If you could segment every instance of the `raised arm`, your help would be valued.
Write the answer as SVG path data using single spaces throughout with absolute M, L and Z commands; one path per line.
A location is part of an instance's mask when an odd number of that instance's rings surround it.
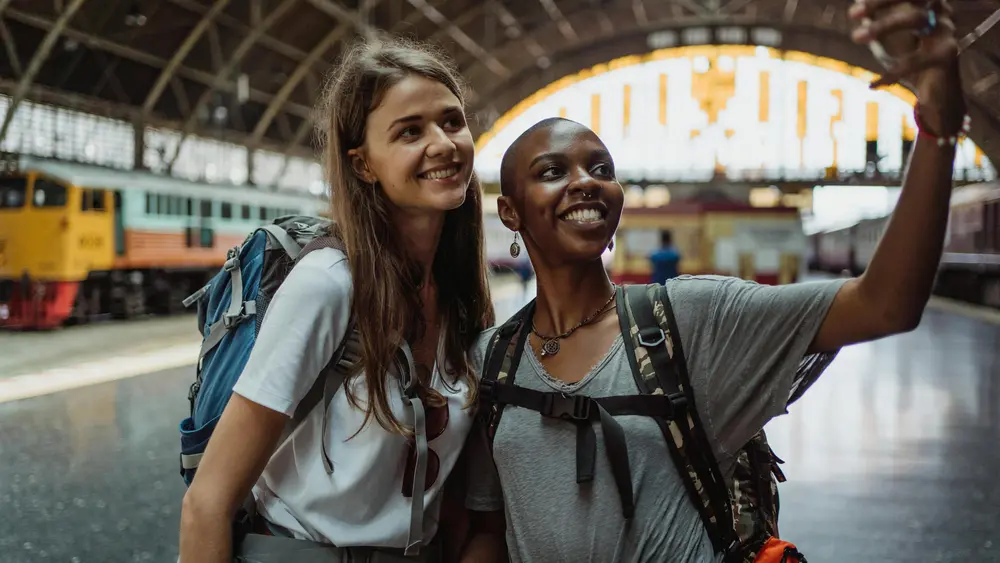
M 912 55 L 900 59 L 873 86 L 888 85 L 906 79 L 916 86 L 918 126 L 921 130 L 913 146 L 898 203 L 866 271 L 860 277 L 843 284 L 810 348 L 811 352 L 831 351 L 847 345 L 914 329 L 918 325 L 932 288 L 940 259 L 948 217 L 955 152 L 955 146 L 947 142 L 941 147 L 935 137 L 957 136 L 962 129 L 966 109 L 958 67 L 958 48 L 947 0 L 912 2 L 905 0 L 869 0 L 851 6 L 850 15 L 855 20 L 871 19 L 854 31 L 853 41 L 863 44 L 911 30 L 918 44 Z M 936 10 L 936 24 L 930 34 L 915 37 L 928 26 L 928 9 Z

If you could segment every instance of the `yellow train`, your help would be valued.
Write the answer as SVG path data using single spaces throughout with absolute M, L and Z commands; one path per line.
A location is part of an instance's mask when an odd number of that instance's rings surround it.
M 175 311 L 184 297 L 205 284 L 224 262 L 227 249 L 240 244 L 251 230 L 280 216 L 293 214 L 316 215 L 327 212 L 327 201 L 304 193 L 271 191 L 249 186 L 227 186 L 197 183 L 143 172 L 125 171 L 17 155 L 0 155 L 0 328 L 53 328 L 69 320 L 82 321 L 104 313 L 121 319 L 148 313 L 167 313 Z

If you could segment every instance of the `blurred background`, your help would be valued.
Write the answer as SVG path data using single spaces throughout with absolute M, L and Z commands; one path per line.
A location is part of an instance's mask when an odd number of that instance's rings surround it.
M 526 253 L 510 258 L 511 235 L 496 217 L 500 157 L 515 137 L 542 117 L 565 116 L 593 128 L 610 148 L 628 205 L 606 264 L 616 282 L 645 283 L 651 279 L 651 255 L 668 247 L 679 257 L 679 274 L 718 273 L 775 285 L 863 272 L 895 204 L 915 133 L 913 93 L 899 86 L 871 91 L 867 85 L 882 69 L 868 50 L 850 42 L 845 1 L 808 0 L 0 0 L 0 408 L 0 563 L 176 561 L 179 506 L 185 488 L 179 474 L 177 423 L 189 414 L 187 396 L 201 339 L 195 317 L 180 302 L 218 272 L 229 250 L 255 228 L 284 215 L 328 215 L 327 187 L 314 145 L 314 109 L 326 75 L 347 41 L 382 30 L 434 41 L 452 56 L 471 85 L 470 122 L 477 144 L 476 170 L 484 182 L 488 254 L 498 319 L 505 319 L 534 295 Z M 982 35 L 960 58 L 973 130 L 958 146 L 947 242 L 932 300 L 920 326 L 911 333 L 845 348 L 815 388 L 767 429 L 789 481 L 780 486 L 782 535 L 799 545 L 810 561 L 1000 562 L 1000 207 L 1000 33 L 997 1 L 953 1 L 959 35 Z

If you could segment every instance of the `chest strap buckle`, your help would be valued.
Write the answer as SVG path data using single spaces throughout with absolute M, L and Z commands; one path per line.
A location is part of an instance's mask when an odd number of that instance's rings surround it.
M 586 396 L 578 395 L 567 396 L 561 393 L 545 393 L 542 403 L 542 407 L 539 412 L 544 416 L 570 421 L 586 421 L 590 419 L 591 408 L 591 398 Z

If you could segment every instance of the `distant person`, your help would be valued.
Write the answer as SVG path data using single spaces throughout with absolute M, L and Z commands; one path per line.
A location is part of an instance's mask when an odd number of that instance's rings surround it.
M 514 269 L 522 283 L 522 288 L 524 292 L 527 292 L 531 280 L 533 276 L 533 270 L 530 261 L 526 261 L 514 267 Z
M 661 245 L 660 249 L 653 253 L 650 257 L 653 267 L 651 283 L 664 284 L 668 280 L 679 276 L 679 263 L 681 259 L 681 255 L 672 242 L 672 233 L 668 230 L 661 231 Z

